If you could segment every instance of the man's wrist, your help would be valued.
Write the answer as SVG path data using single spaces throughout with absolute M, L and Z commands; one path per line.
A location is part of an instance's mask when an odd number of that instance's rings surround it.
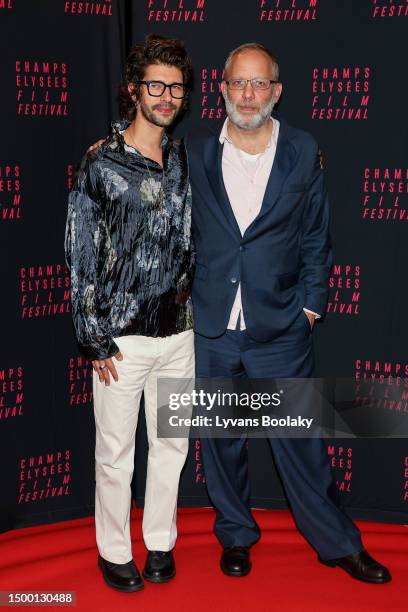
M 305 313 L 307 313 L 313 315 L 315 319 L 321 318 L 321 315 L 304 307 L 303 309 Z

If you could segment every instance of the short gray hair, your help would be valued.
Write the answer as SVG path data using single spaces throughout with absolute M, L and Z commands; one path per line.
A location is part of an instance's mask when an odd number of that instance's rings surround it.
M 224 68 L 225 74 L 226 75 L 233 60 L 236 55 L 247 50 L 255 50 L 260 51 L 266 54 L 270 59 L 272 63 L 273 75 L 274 80 L 279 80 L 279 67 L 278 62 L 275 56 L 265 47 L 259 43 L 253 42 L 241 45 L 230 52 L 226 60 Z

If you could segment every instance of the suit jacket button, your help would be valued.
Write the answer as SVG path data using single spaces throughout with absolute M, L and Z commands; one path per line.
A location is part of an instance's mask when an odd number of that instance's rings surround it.
M 239 248 L 239 251 L 242 251 L 240 252 L 244 251 L 244 246 L 241 245 Z
M 231 283 L 235 284 L 237 282 L 237 278 L 236 277 L 232 277 L 231 279 Z

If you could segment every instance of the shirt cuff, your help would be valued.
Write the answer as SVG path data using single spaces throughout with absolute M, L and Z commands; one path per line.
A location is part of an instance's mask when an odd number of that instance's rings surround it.
M 313 314 L 317 320 L 318 319 L 321 318 L 321 315 L 310 310 L 306 308 L 303 308 L 303 311 L 310 314 Z

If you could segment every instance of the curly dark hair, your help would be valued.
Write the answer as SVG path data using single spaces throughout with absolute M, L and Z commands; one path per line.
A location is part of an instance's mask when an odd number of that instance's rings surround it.
M 181 70 L 183 77 L 183 83 L 190 87 L 192 84 L 192 65 L 191 60 L 182 41 L 178 39 L 167 38 L 163 36 L 151 34 L 147 36 L 143 44 L 133 46 L 127 59 L 124 78 L 119 90 L 119 109 L 121 117 L 125 118 L 131 121 L 135 118 L 136 112 L 135 104 L 130 95 L 128 89 L 128 84 L 133 84 L 136 96 L 139 96 L 140 86 L 134 82 L 138 80 L 143 80 L 148 66 L 155 64 L 160 64 L 177 67 Z M 182 109 L 185 110 L 188 103 L 188 92 L 183 101 Z

